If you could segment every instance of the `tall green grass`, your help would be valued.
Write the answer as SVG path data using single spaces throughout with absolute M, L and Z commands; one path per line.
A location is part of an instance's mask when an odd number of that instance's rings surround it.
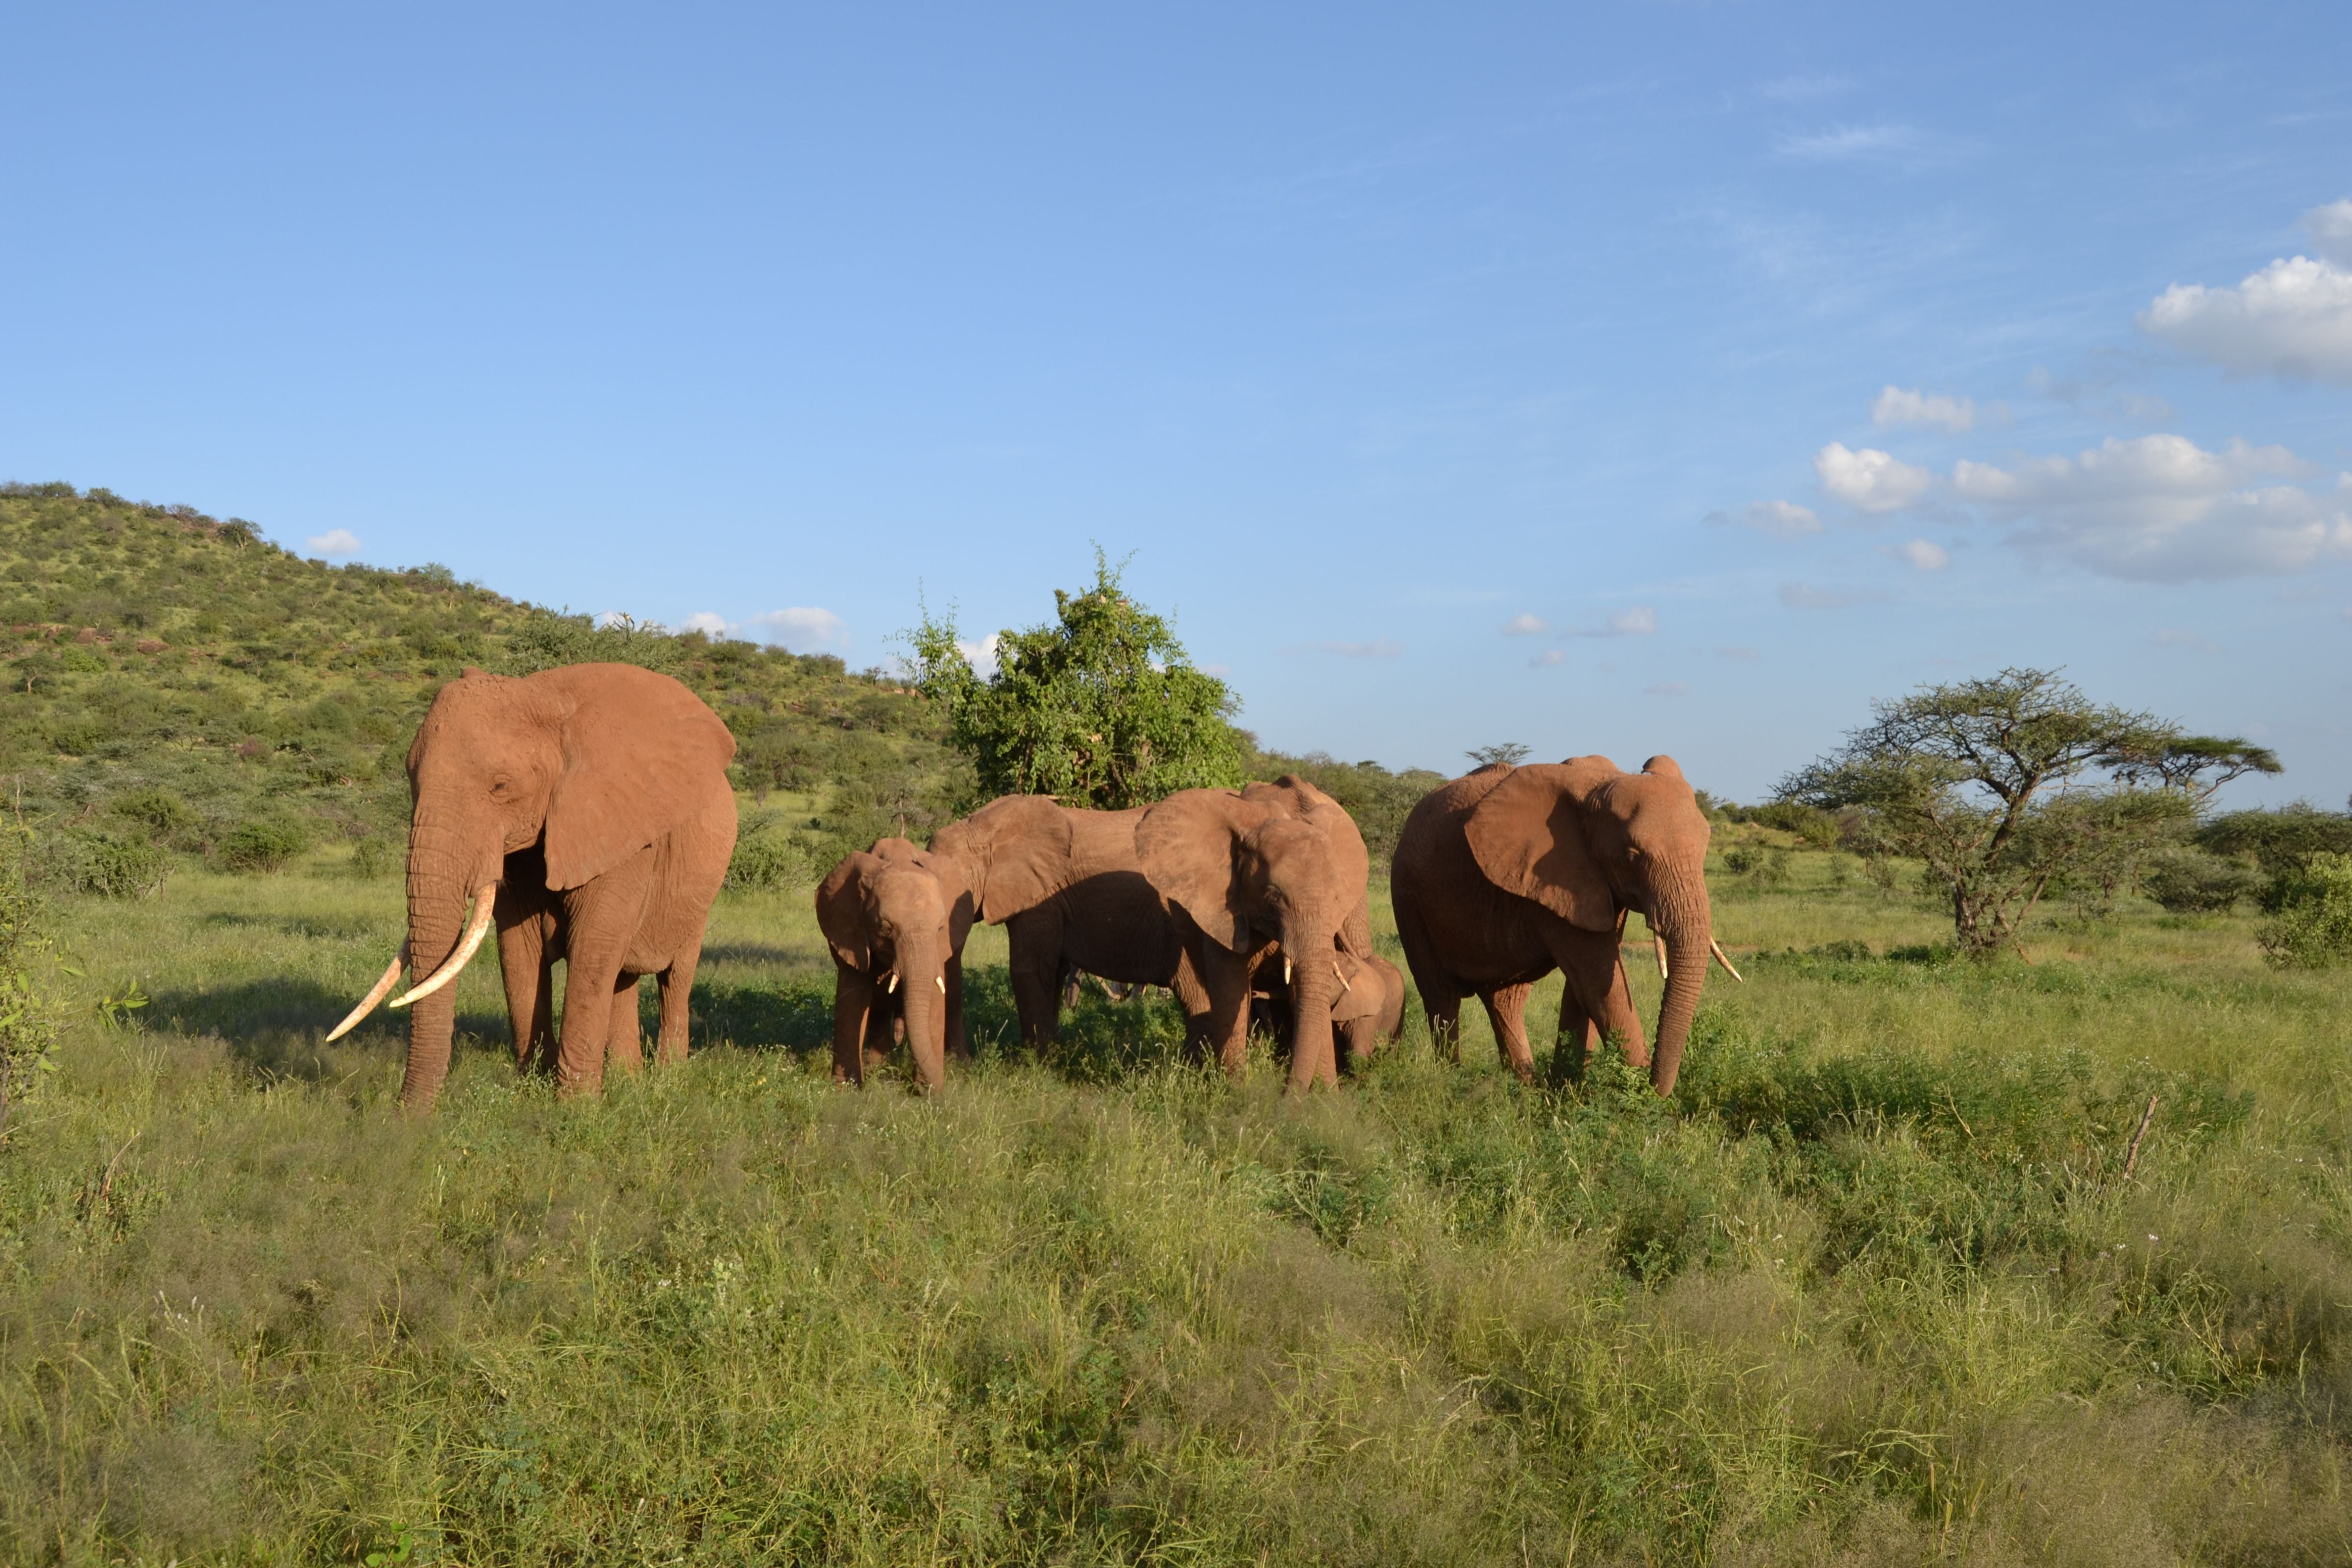
M 827 1082 L 829 967 L 802 894 L 729 894 L 715 916 L 693 1061 L 570 1105 L 513 1077 L 491 965 L 460 982 L 461 1060 L 434 1119 L 397 1113 L 398 1025 L 316 1043 L 398 942 L 397 884 L 184 875 L 151 901 L 70 906 L 62 943 L 86 980 L 58 1079 L 0 1149 L 0 1561 L 14 1563 L 2325 1563 L 2352 1556 L 2352 1084 L 2344 974 L 2266 969 L 2249 918 L 2126 916 L 2035 934 L 2032 963 L 1969 965 L 1939 952 L 1936 917 L 1801 855 L 1786 891 L 1722 881 L 1717 922 L 1748 984 L 1713 978 L 1676 1100 L 1605 1059 L 1578 1094 L 1524 1089 L 1498 1069 L 1476 1022 L 1460 1069 L 1438 1066 L 1419 1029 L 1341 1093 L 1287 1100 L 1264 1060 L 1240 1086 L 1185 1066 L 1166 1005 L 1090 1002 L 1042 1059 L 1015 1049 L 1000 931 L 974 935 L 974 1064 L 940 1100 Z M 104 1027 L 89 1004 L 139 984 L 140 1031 Z M 2151 1094 L 2158 1107 L 2128 1179 L 2125 1154 Z M 1657 994 L 1644 950 L 1628 949 L 1645 1010 Z M 1557 987 L 1529 1009 L 1546 1040 Z

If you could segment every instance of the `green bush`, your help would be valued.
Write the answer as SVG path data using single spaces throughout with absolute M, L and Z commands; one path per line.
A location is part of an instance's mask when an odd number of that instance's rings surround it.
M 814 880 L 814 869 L 805 850 L 780 832 L 755 832 L 739 839 L 729 866 L 725 886 L 738 890 L 772 890 L 803 885 Z
M 58 837 L 51 853 L 51 881 L 69 892 L 111 898 L 146 898 L 161 890 L 169 876 L 170 858 L 164 848 L 132 834 L 79 828 L 69 830 Z
M 401 860 L 394 848 L 383 839 L 374 837 L 364 837 L 353 843 L 351 868 L 353 875 L 363 879 L 373 879 L 383 875 Z
M 2175 913 L 2223 911 L 2261 890 L 2263 879 L 2257 871 L 2235 860 L 2195 850 L 2183 850 L 2159 858 L 2143 879 L 2143 890 L 2167 910 Z
M 27 836 L 12 824 L 0 826 L 0 1132 L 5 1132 L 10 1112 L 54 1063 L 50 1053 L 56 1038 L 56 1019 L 36 990 L 33 970 L 47 942 L 38 931 L 39 904 L 27 880 Z
M 255 817 L 239 823 L 220 843 L 220 861 L 227 869 L 237 872 L 274 874 L 310 847 L 309 836 L 301 825 L 286 816 Z
M 2199 830 L 2195 838 L 2200 847 L 2214 854 L 2233 857 L 2252 855 L 2263 872 L 2274 876 L 2293 871 L 2308 857 L 2316 853 L 2352 854 L 2352 814 L 2326 812 L 2300 801 L 2277 809 L 2240 811 L 2219 816 Z
M 1740 843 L 1727 850 L 1724 856 L 1724 866 L 1731 874 L 1748 879 L 1759 888 L 1779 888 L 1787 886 L 1791 879 L 1790 855 L 1788 849 Z
M 185 847 L 185 842 L 200 825 L 199 816 L 184 800 L 168 789 L 148 788 L 121 795 L 110 803 L 109 811 L 136 825 L 155 843 Z
M 2280 968 L 2324 968 L 2352 959 L 2352 855 L 2322 852 L 2308 857 L 2300 868 L 2283 877 L 2266 900 L 2275 910 L 2258 936 L 2269 962 Z

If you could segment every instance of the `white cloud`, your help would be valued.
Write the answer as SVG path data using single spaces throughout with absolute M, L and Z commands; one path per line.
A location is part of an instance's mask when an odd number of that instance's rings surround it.
M 1502 635 L 1512 637 L 1538 635 L 1549 629 L 1548 622 L 1530 613 L 1522 613 L 1507 621 L 1501 628 Z
M 1352 658 L 1384 658 L 1400 657 L 1405 651 L 1402 644 L 1387 637 L 1369 641 L 1328 641 L 1313 643 L 1295 651 L 1311 651 L 1328 653 Z
M 1002 633 L 992 633 L 985 637 L 975 641 L 957 638 L 956 647 L 977 674 L 984 679 L 992 677 L 997 668 Z
M 2352 267 L 2352 199 L 2343 199 L 2311 210 L 2304 215 L 2304 221 L 2315 248 L 2324 258 L 2342 266 Z
M 2192 632 L 2178 628 L 2161 628 L 2152 633 L 2148 640 L 2151 646 L 2159 648 L 2183 648 L 2194 651 L 2211 652 L 2218 651 L 2215 645 Z
M 1945 570 L 1950 564 L 1950 555 L 1945 549 L 1925 539 L 1915 539 L 1897 546 L 1890 547 L 1888 553 L 1924 573 Z
M 2183 581 L 2300 571 L 2325 561 L 2352 559 L 2352 478 L 2344 479 L 2330 496 L 2274 480 L 2310 474 L 2313 468 L 2282 447 L 2232 441 L 2221 452 L 2206 451 L 2182 437 L 2158 434 L 2126 440 L 2113 438 L 2075 457 L 2029 458 L 2009 468 L 1964 461 L 1956 465 L 1951 484 L 1956 495 L 2021 527 L 2012 542 L 2029 549 L 2046 551 L 2105 574 L 2137 580 Z
M 1555 648 L 1544 650 L 1529 660 L 1529 668 L 1539 668 L 1555 667 L 1565 663 L 1566 656 L 1561 650 Z
M 713 639 L 726 637 L 732 629 L 723 617 L 714 612 L 703 611 L 688 616 L 678 629 L 682 631 L 698 631 Z
M 1564 638 L 1605 637 L 1653 635 L 1658 629 L 1654 607 L 1638 605 L 1612 613 L 1601 626 L 1561 628 L 1558 635 Z
M 1867 447 L 1853 451 L 1833 441 L 1818 451 L 1812 463 L 1822 488 L 1832 498 L 1865 513 L 1880 514 L 1899 510 L 1920 500 L 1933 485 L 1934 476 L 1927 469 L 1904 463 L 1884 451 Z
M 1738 523 L 1755 529 L 1773 538 L 1787 540 L 1824 531 L 1823 523 L 1811 509 L 1783 500 L 1754 501 L 1736 514 L 1720 511 L 1709 513 L 1705 521 L 1717 524 Z
M 347 529 L 337 528 L 317 536 L 306 539 L 306 548 L 311 556 L 331 560 L 352 557 L 360 553 L 363 546 L 358 537 Z
M 2352 199 L 2313 209 L 2304 216 L 2318 256 L 2277 258 L 2234 287 L 2174 284 L 2136 319 L 2141 329 L 2186 351 L 2214 362 L 2233 374 L 2310 378 L 2352 384 Z
M 743 623 L 744 627 L 759 629 L 770 641 L 800 654 L 841 650 L 849 644 L 845 622 L 835 613 L 820 607 L 796 606 L 754 614 Z
M 1977 427 L 1980 412 L 1972 398 L 1927 394 L 1886 384 L 1874 401 L 1871 412 L 1874 424 L 1882 428 L 1908 427 L 1937 428 L 1951 434 L 1966 433 Z M 1987 426 L 2008 424 L 2010 415 L 2002 404 L 1987 405 L 1980 416 Z
M 1783 605 L 1795 609 L 1838 609 L 1862 604 L 1885 602 L 1888 597 L 1884 592 L 1869 589 L 1817 589 L 1802 583 L 1790 583 L 1779 589 L 1779 597 Z
M 1676 697 L 1687 695 L 1691 688 L 1685 682 L 1665 682 L 1649 685 L 1643 688 L 1644 694 L 1664 697 Z

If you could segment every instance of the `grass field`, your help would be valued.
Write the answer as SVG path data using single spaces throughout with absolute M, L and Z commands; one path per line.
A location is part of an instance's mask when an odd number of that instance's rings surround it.
M 1800 855 L 1788 891 L 1718 884 L 1717 929 L 1748 984 L 1713 979 L 1674 1103 L 1604 1064 L 1578 1095 L 1520 1089 L 1474 1023 L 1460 1068 L 1433 1063 L 1422 1028 L 1339 1094 L 1287 1100 L 1265 1062 L 1239 1087 L 1181 1065 L 1166 1005 L 1087 1005 L 1047 1061 L 1013 1051 L 1000 931 L 974 938 L 976 1066 L 929 1103 L 891 1080 L 844 1093 L 826 1082 L 829 973 L 804 895 L 730 895 L 716 912 L 691 1063 L 565 1106 L 511 1072 L 491 963 L 461 982 L 461 1059 L 435 1118 L 399 1115 L 397 1026 L 316 1044 L 398 942 L 397 880 L 182 876 L 154 900 L 60 906 L 78 1009 L 60 1070 L 0 1150 L 0 1562 L 31 1563 L 2340 1563 L 2352 1560 L 2352 979 L 2266 971 L 2242 916 L 2170 920 L 2142 905 L 2106 924 L 2037 931 L 2033 960 L 1971 967 L 1937 952 L 1938 918 Z M 91 1003 L 139 984 L 151 1004 L 109 1029 Z M 2124 1154 L 2151 1094 L 2158 1106 L 2129 1180 Z M 1530 1010 L 1545 1042 L 1556 986 Z

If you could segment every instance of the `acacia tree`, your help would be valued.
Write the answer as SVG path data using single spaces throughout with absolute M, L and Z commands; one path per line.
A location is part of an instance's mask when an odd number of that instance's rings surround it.
M 1240 704 L 1222 681 L 1194 668 L 1168 623 L 1122 594 L 1118 572 L 1097 549 L 1095 584 L 1076 594 L 1055 590 L 1056 620 L 1027 630 L 999 633 L 994 672 L 981 678 L 960 643 L 953 614 L 936 619 L 926 610 L 920 626 L 909 635 L 919 689 L 947 710 L 950 742 L 972 759 L 982 795 L 1044 793 L 1074 805 L 1116 810 L 1153 801 L 1184 787 L 1236 786 L 1248 778 L 1249 740 L 1228 721 Z
M 2095 704 L 2054 671 L 2010 668 L 1989 679 L 1923 688 L 1904 699 L 1874 703 L 1873 722 L 1849 732 L 1842 747 L 1781 781 L 1778 798 L 1833 809 L 1860 807 L 1871 829 L 1892 852 L 1923 861 L 1931 882 L 1948 893 L 1957 941 L 1973 957 L 2015 944 L 2023 921 L 2055 880 L 2128 865 L 2183 833 L 2214 788 L 2244 772 L 2278 772 L 2276 758 L 2242 740 L 2191 736 L 2153 715 Z

